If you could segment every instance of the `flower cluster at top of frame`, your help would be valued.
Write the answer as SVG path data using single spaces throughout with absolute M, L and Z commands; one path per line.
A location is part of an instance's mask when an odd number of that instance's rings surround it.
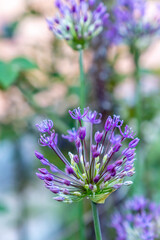
M 103 29 L 103 25 L 104 21 L 109 17 L 106 11 L 106 6 L 102 2 L 93 10 L 95 4 L 94 0 L 87 1 L 83 0 L 68 0 L 70 1 L 62 0 L 56 0 L 55 5 L 59 12 L 56 16 L 57 17 L 47 18 L 47 22 L 50 30 L 53 31 L 56 36 L 61 39 L 65 39 L 72 48 L 76 50 L 80 50 L 86 48 L 91 40 L 100 33 Z
M 112 13 L 114 17 L 115 15 L 115 26 L 112 24 L 111 32 L 115 32 L 115 27 L 116 27 L 117 34 L 116 36 L 126 42 L 130 44 L 135 42 L 139 39 L 141 39 L 144 37 L 150 37 L 154 35 L 159 32 L 160 28 L 159 7 L 160 6 L 156 5 L 155 6 L 156 11 L 155 11 L 153 19 L 149 19 L 147 9 L 148 11 L 147 1 L 145 0 L 117 0 L 117 4 L 113 7 L 113 11 Z

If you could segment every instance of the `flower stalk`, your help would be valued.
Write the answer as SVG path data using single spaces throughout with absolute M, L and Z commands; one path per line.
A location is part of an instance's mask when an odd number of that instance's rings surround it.
M 135 68 L 134 76 L 135 80 L 135 114 L 137 122 L 137 137 L 140 138 L 141 138 L 141 130 L 142 114 L 141 116 L 142 110 L 142 105 L 141 92 L 140 75 L 140 67 L 139 63 L 140 57 L 140 52 L 139 50 L 135 45 L 131 51 L 133 55 L 134 62 Z M 140 155 L 140 143 L 137 147 L 137 154 L 136 169 L 136 175 L 137 173 L 136 181 L 138 184 L 140 193 L 143 189 L 142 186 L 142 182 L 143 182 L 141 178 L 143 175 L 143 170 L 144 166 L 141 159 Z M 135 184 L 135 185 L 137 189 L 137 184 Z
M 98 208 L 96 203 L 92 202 L 91 201 L 92 206 L 92 210 L 94 223 L 95 234 L 96 236 L 96 240 L 102 240 L 102 237 L 101 232 L 99 219 L 98 212 Z
M 83 50 L 80 50 L 79 53 L 79 61 L 80 77 L 80 105 L 82 110 L 85 106 L 86 97 L 84 96 L 86 96 L 85 85 L 85 77 L 83 63 Z

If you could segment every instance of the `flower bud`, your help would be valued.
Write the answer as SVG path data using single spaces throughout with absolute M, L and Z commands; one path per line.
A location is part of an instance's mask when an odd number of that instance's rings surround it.
M 69 180 L 65 179 L 63 182 L 65 185 L 70 186 L 70 184 L 71 184 Z
M 74 162 L 78 164 L 79 163 L 79 159 L 78 155 L 74 155 L 73 158 Z
M 105 123 L 105 127 L 104 127 L 107 132 L 110 130 L 111 130 L 112 126 L 112 118 L 109 116 L 106 121 Z
M 63 192 L 63 194 L 67 195 L 70 194 L 68 190 L 66 189 L 64 189 Z
M 129 147 L 132 148 L 136 147 L 140 139 L 138 138 L 136 138 L 129 143 Z
M 40 153 L 37 151 L 35 151 L 35 155 L 39 160 L 44 159 L 44 156 Z
M 54 197 L 53 199 L 60 202 L 64 201 L 66 199 L 64 197 L 58 196 L 59 197 Z
M 58 187 L 52 186 L 51 188 L 50 186 L 50 191 L 56 194 L 60 192 L 60 189 Z
M 103 131 L 101 134 L 98 130 L 95 134 L 95 141 L 96 143 L 100 143 L 102 139 L 103 135 Z
M 93 190 L 93 186 L 94 185 L 90 184 L 89 185 L 90 190 Z
M 115 163 L 116 166 L 121 166 L 123 162 L 122 158 L 121 160 L 117 160 Z
M 46 179 L 45 178 L 45 175 L 40 173 L 36 173 L 37 177 L 42 180 Z
M 73 168 L 69 166 L 66 167 L 66 172 L 69 174 L 73 174 L 74 172 Z
M 97 183 L 99 181 L 100 177 L 101 176 L 97 175 L 93 178 L 94 183 Z
M 83 140 L 84 140 L 84 139 L 86 135 L 86 128 L 84 127 L 80 127 L 78 133 L 80 139 Z
M 49 174 L 45 175 L 45 180 L 49 181 L 53 181 L 54 179 L 53 175 Z
M 107 171 L 110 172 L 111 176 L 115 176 L 116 174 L 115 166 L 116 165 L 112 164 L 107 167 Z
M 113 152 L 118 152 L 120 149 L 122 145 L 121 143 L 117 143 L 113 148 Z
M 39 172 L 43 174 L 48 174 L 48 173 L 47 169 L 43 168 L 38 168 Z

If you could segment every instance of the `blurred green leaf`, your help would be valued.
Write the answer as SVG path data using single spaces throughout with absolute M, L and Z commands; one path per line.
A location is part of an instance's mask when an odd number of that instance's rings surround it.
M 11 62 L 12 65 L 16 68 L 17 68 L 18 71 L 30 70 L 31 69 L 37 68 L 37 65 L 33 62 L 26 58 L 20 57 L 16 58 L 14 58 Z
M 13 65 L 9 63 L 7 63 L 0 61 L 0 84 L 2 88 L 6 89 L 12 84 L 13 84 L 16 79 L 18 75 L 18 73 L 17 69 L 15 69 Z
M 0 212 L 3 213 L 7 212 L 8 210 L 7 206 L 5 204 L 1 203 L 0 204 Z
M 73 86 L 69 87 L 68 93 L 69 95 L 72 94 L 77 94 L 75 95 L 80 96 L 80 88 L 77 86 Z
M 141 75 L 146 74 L 153 74 L 153 70 L 144 68 L 140 68 L 140 74 L 143 74 Z
M 50 74 L 50 76 L 56 78 L 56 80 L 64 81 L 64 79 L 65 79 L 63 75 L 58 72 L 54 72 Z
M 2 28 L 2 37 L 5 38 L 9 38 L 9 39 L 14 37 L 15 31 L 19 23 L 19 21 L 16 21 L 8 24 L 4 24 Z

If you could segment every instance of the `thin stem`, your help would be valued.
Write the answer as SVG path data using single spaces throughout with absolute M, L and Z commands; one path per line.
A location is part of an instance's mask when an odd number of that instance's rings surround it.
M 79 53 L 79 60 L 80 76 L 80 103 L 81 109 L 84 109 L 85 105 L 85 99 L 86 101 L 85 94 L 86 96 L 85 91 L 85 77 L 83 63 L 83 50 L 80 50 Z
M 137 121 L 137 136 L 140 140 L 141 138 L 141 131 L 142 113 L 142 105 L 141 92 L 140 75 L 140 68 L 139 61 L 140 55 L 139 51 L 135 46 L 133 49 L 133 55 L 134 59 L 135 69 L 134 75 L 136 83 L 135 92 L 135 114 Z M 138 191 L 140 191 L 140 193 L 143 189 L 142 185 L 143 169 L 144 165 L 143 167 L 142 161 L 140 155 L 140 142 L 137 147 L 137 151 L 136 172 L 136 184 L 135 185 L 137 189 L 137 183 L 138 185 Z
M 96 240 L 102 240 L 102 237 L 101 232 L 99 219 L 97 205 L 96 203 L 92 202 L 92 209 L 94 224 L 95 232 L 96 236 Z
M 85 77 L 83 63 L 83 50 L 80 50 L 79 53 L 79 62 L 80 78 L 80 106 L 82 110 L 84 109 L 85 105 Z M 86 239 L 85 236 L 85 226 L 83 216 L 83 201 L 80 201 L 79 204 L 79 215 L 80 231 L 80 238 L 81 240 L 85 240 Z M 81 122 L 80 121 L 80 126 L 82 126 Z
M 83 201 L 81 201 L 77 204 L 79 204 L 78 208 L 79 206 L 78 212 L 79 210 L 79 219 L 80 227 L 79 225 L 80 229 L 80 238 L 81 240 L 85 240 L 86 239 L 85 236 L 85 226 L 83 216 Z

